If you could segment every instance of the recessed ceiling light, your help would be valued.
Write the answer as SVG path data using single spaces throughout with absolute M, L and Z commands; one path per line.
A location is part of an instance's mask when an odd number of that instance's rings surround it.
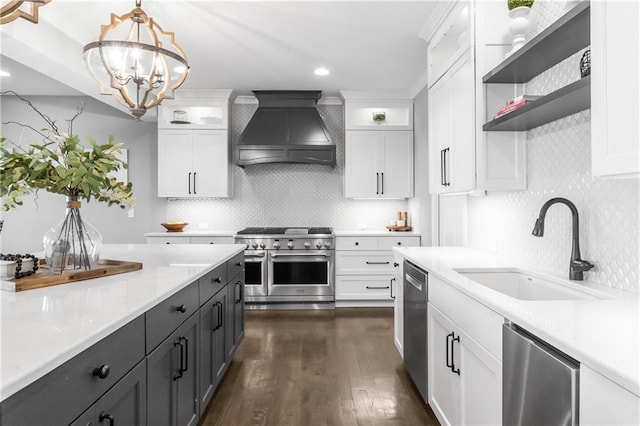
M 0 70 L 0 77 L 9 77 L 10 75 L 10 73 L 6 71 L 2 70 Z
M 326 76 L 330 73 L 328 69 L 323 67 L 321 67 L 314 70 L 314 74 L 320 76 Z

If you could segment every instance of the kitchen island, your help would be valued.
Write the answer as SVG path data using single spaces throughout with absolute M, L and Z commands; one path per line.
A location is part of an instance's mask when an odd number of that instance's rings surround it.
M 245 245 L 104 245 L 100 258 L 141 262 L 144 268 L 137 271 L 17 293 L 0 291 L 1 321 L 1 336 L 0 397 L 3 402 L 13 395 L 85 351 L 134 323 L 144 324 L 144 316 L 173 296 L 188 291 L 196 296 L 193 303 L 195 311 L 205 302 L 199 302 L 198 280 L 213 274 L 210 282 L 224 285 L 236 274 L 243 279 L 242 263 L 227 274 L 227 262 L 242 258 Z M 147 355 L 154 347 L 149 345 L 149 330 L 153 328 L 148 315 L 146 325 L 140 328 L 147 333 L 146 351 L 143 333 L 141 348 Z M 234 286 L 234 297 L 242 297 L 242 290 L 237 291 Z M 217 275 L 220 270 L 225 279 L 221 280 Z M 3 417 L 7 413 L 3 404 Z M 124 353 L 130 348 L 120 348 Z

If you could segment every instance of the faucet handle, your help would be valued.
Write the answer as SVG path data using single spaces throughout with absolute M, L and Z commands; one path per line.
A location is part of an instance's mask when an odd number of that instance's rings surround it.
M 589 261 L 580 259 L 575 259 L 577 260 L 571 260 L 571 268 L 573 271 L 580 272 L 588 271 L 594 268 L 596 266 L 590 262 Z

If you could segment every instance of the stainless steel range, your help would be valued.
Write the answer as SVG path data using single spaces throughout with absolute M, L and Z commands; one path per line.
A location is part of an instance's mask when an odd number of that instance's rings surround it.
M 334 236 L 331 228 L 327 227 L 309 228 L 305 227 L 247 228 L 240 231 L 234 237 L 236 243 L 246 244 L 248 248 L 245 252 L 245 300 L 248 305 L 265 306 L 269 304 L 301 304 L 305 303 L 322 304 L 334 304 Z

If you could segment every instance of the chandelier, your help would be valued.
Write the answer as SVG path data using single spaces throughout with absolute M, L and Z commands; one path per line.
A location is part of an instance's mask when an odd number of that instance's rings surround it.
M 38 8 L 50 2 L 52 0 L 12 0 L 10 1 L 3 1 L 0 7 L 0 24 L 5 24 L 13 21 L 18 18 L 22 18 L 33 23 L 38 23 L 39 16 L 38 12 Z M 22 8 L 23 5 L 28 6 L 28 8 Z
M 110 23 L 101 27 L 101 32 L 96 40 L 83 47 L 84 59 L 91 74 L 100 85 L 101 94 L 113 96 L 118 102 L 130 109 L 132 115 L 138 119 L 149 109 L 159 105 L 163 99 L 173 99 L 174 90 L 183 84 L 189 72 L 189 68 L 185 52 L 175 42 L 175 34 L 164 30 L 141 9 L 141 0 L 136 0 L 136 7 L 128 13 L 121 16 L 112 13 Z

